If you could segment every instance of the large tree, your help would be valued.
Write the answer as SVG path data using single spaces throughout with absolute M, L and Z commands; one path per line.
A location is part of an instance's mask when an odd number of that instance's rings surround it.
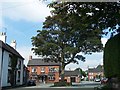
M 49 7 L 53 7 L 55 8 L 55 12 L 54 10 L 52 11 L 56 13 L 57 14 L 61 14 L 59 13 L 63 14 L 68 13 L 68 17 L 70 18 L 72 18 L 68 21 L 72 21 L 70 20 L 73 19 L 72 20 L 77 27 L 82 26 L 82 28 L 85 24 L 85 28 L 83 29 L 95 30 L 99 30 L 103 32 L 103 34 L 107 34 L 110 31 L 110 32 L 113 31 L 113 33 L 116 29 L 117 32 L 120 32 L 120 28 L 116 28 L 116 25 L 120 26 L 120 3 L 114 2 L 88 2 L 90 3 L 86 2 L 63 2 L 65 3 L 54 2 L 49 5 Z M 106 31 L 103 29 L 109 29 L 109 31 L 108 30 Z
M 43 28 L 44 29 L 36 31 L 39 33 L 36 36 L 32 37 L 32 45 L 35 47 L 31 49 L 34 50 L 35 54 L 43 56 L 44 60 L 51 60 L 62 63 L 61 64 L 61 79 L 64 80 L 64 72 L 65 66 L 72 62 L 74 63 L 78 63 L 78 60 L 80 60 L 84 61 L 86 59 L 82 56 L 77 53 L 82 52 L 86 54 L 90 54 L 93 52 L 98 52 L 102 51 L 101 37 L 104 32 L 103 33 L 103 29 L 110 27 L 110 31 L 112 27 L 113 30 L 118 23 L 119 25 L 120 20 L 119 9 L 119 4 L 115 3 L 85 3 L 65 2 L 64 3 L 58 2 L 54 2 L 50 4 L 48 6 L 53 9 L 51 12 L 51 16 L 48 16 L 43 24 Z

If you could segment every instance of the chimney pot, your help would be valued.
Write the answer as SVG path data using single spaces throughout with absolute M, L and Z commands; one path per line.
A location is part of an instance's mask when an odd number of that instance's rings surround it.
M 29 59 L 30 60 L 32 60 L 32 56 L 30 54 Z
M 12 40 L 11 43 L 11 45 L 10 46 L 14 48 L 15 50 L 16 48 L 16 44 L 17 46 L 16 40 Z
M 5 32 L 1 32 L 0 35 L 0 40 L 4 42 L 5 44 L 6 42 L 6 37 L 7 37 Z

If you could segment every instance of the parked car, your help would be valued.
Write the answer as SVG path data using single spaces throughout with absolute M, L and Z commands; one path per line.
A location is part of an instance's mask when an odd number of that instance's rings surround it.
M 36 86 L 36 84 L 35 80 L 29 80 L 27 83 L 28 86 Z
M 108 78 L 104 78 L 101 80 L 101 84 L 106 84 L 108 82 Z
M 100 82 L 101 80 L 99 78 L 95 78 L 95 82 Z

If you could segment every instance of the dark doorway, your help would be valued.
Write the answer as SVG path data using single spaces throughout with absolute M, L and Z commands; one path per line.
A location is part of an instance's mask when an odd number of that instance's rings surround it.
M 71 77 L 71 82 L 75 82 L 75 77 Z
M 45 75 L 39 75 L 39 81 L 43 83 L 44 82 L 46 82 L 47 78 L 47 76 Z

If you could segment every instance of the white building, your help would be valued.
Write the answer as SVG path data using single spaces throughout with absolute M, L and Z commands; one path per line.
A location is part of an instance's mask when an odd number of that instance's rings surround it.
M 22 85 L 23 83 L 23 69 L 24 63 L 23 65 L 24 58 L 17 52 L 15 48 L 16 46 L 16 41 L 13 41 L 11 42 L 15 44 L 10 44 L 13 46 L 8 45 L 6 42 L 6 35 L 5 33 L 1 33 L 0 36 L 0 88 L 2 87 L 11 86 L 12 84 L 15 85 Z

